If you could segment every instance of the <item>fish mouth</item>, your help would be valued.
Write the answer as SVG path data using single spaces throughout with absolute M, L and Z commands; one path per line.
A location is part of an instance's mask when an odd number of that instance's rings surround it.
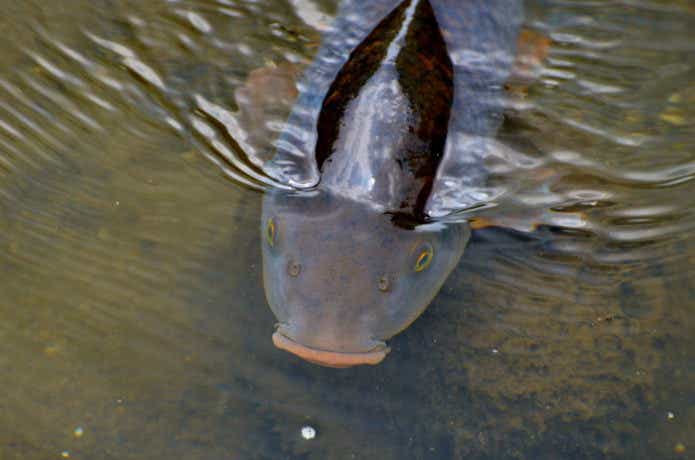
M 384 344 L 379 345 L 371 350 L 364 352 L 339 352 L 323 350 L 310 347 L 300 344 L 278 331 L 276 331 L 272 337 L 273 342 L 276 347 L 289 352 L 311 363 L 323 366 L 337 368 L 344 368 L 359 365 L 375 365 L 381 362 L 391 350 Z

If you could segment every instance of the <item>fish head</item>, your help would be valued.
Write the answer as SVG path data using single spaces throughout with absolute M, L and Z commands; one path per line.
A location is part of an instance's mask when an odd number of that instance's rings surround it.
M 299 194 L 283 193 L 267 193 L 264 199 L 261 227 L 264 288 L 268 302 L 278 321 L 277 329 L 273 337 L 275 345 L 314 363 L 336 367 L 379 363 L 389 351 L 384 341 L 400 332 L 416 319 L 433 299 L 461 257 L 470 234 L 469 226 L 434 224 L 412 226 L 404 225 L 391 215 L 380 212 L 362 202 L 320 191 Z

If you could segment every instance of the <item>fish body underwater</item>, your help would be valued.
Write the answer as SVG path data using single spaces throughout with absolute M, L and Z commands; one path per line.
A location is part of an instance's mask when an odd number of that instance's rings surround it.
M 276 178 L 292 186 L 295 191 L 273 190 L 265 193 L 261 225 L 264 284 L 267 300 L 279 323 L 273 337 L 275 345 L 313 363 L 335 367 L 379 363 L 389 351 L 385 341 L 410 325 L 428 306 L 462 256 L 471 232 L 467 222 L 445 223 L 437 218 L 453 209 L 465 207 L 472 199 L 467 193 L 486 181 L 481 151 L 485 139 L 494 136 L 501 118 L 500 93 L 511 66 L 522 11 L 516 2 L 441 0 L 345 1 L 330 31 L 325 34 L 322 48 L 304 76 L 297 101 L 268 168 Z

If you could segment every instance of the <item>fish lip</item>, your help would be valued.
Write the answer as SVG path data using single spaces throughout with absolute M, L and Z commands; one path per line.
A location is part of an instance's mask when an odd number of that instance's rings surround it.
M 291 353 L 311 363 L 327 367 L 340 368 L 344 368 L 359 365 L 375 365 L 381 362 L 390 351 L 389 347 L 382 343 L 371 350 L 364 352 L 338 352 L 313 348 L 301 344 L 286 336 L 278 330 L 273 334 L 272 338 L 274 345 L 278 348 Z

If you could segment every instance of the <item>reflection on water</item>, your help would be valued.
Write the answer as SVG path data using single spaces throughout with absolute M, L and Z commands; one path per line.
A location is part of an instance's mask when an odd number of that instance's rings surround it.
M 14 459 L 79 458 L 685 458 L 693 452 L 694 324 L 692 180 L 695 170 L 693 138 L 695 11 L 688 2 L 645 2 L 609 5 L 592 2 L 528 2 L 525 24 L 550 38 L 550 53 L 534 85 L 514 87 L 508 122 L 500 137 L 507 151 L 493 160 L 494 183 L 519 186 L 500 208 L 540 210 L 546 224 L 530 235 L 497 228 L 475 233 L 459 266 L 432 305 L 412 327 L 391 342 L 392 355 L 376 368 L 337 370 L 314 367 L 272 347 L 273 317 L 266 305 L 260 279 L 259 188 L 273 183 L 256 166 L 270 150 L 295 95 L 287 81 L 309 62 L 336 4 L 322 1 L 264 1 L 80 2 L 2 2 L 0 88 L 0 336 L 5 349 L 0 358 L 0 457 Z M 317 437 L 308 442 L 299 435 L 303 425 L 316 427 Z M 273 96 L 254 99 L 258 88 L 274 87 Z M 280 71 L 268 74 L 256 70 L 275 66 Z

